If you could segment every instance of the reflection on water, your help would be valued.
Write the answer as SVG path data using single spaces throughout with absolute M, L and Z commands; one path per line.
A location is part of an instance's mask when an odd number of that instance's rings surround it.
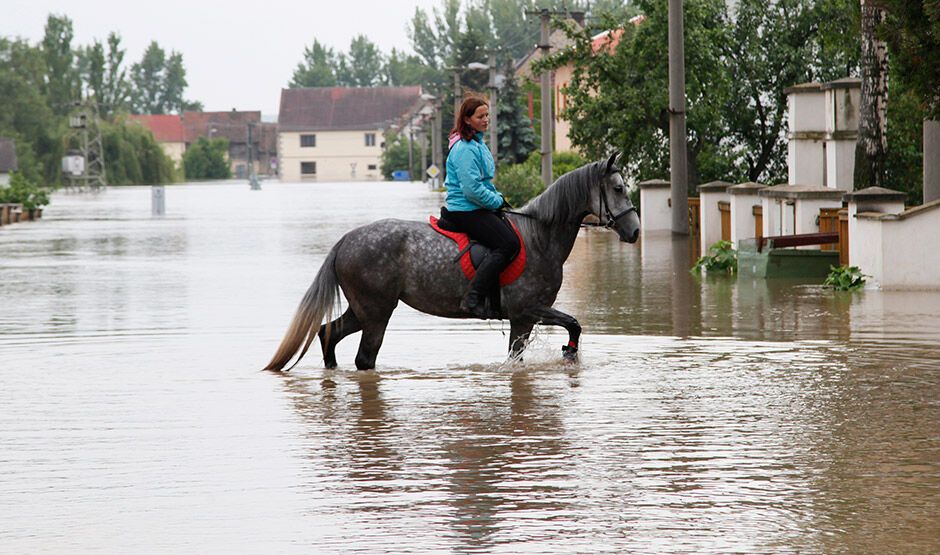
M 581 364 L 562 364 L 563 332 L 540 330 L 523 364 L 505 362 L 506 326 L 430 318 L 401 305 L 392 320 L 375 372 L 355 372 L 356 335 L 339 345 L 340 369 L 324 371 L 312 354 L 290 375 L 260 373 L 330 246 L 349 228 L 386 216 L 424 219 L 442 200 L 419 184 L 266 184 L 260 193 L 240 183 L 167 188 L 167 218 L 151 219 L 148 188 L 114 188 L 99 196 L 57 195 L 43 222 L 0 228 L 0 544 L 4 551 L 216 551 L 540 553 L 863 553 L 940 551 L 940 332 L 940 293 L 834 293 L 815 284 L 691 276 L 686 239 L 646 236 L 638 246 L 619 243 L 611 232 L 585 231 L 574 246 L 557 306 L 579 318 L 584 327 Z

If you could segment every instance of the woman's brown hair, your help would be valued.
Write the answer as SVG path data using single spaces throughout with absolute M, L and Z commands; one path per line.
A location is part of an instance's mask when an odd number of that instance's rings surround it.
M 471 117 L 480 106 L 489 105 L 488 99 L 478 94 L 473 94 L 464 98 L 455 117 L 455 123 L 450 135 L 457 134 L 464 140 L 469 141 L 473 138 L 476 132 L 467 122 L 467 118 Z

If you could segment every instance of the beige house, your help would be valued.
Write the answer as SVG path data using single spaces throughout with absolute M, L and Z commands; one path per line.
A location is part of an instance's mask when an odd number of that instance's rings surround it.
M 384 135 L 387 130 L 400 127 L 420 109 L 423 103 L 421 87 L 389 87 L 355 88 L 330 87 L 283 89 L 281 94 L 278 124 L 278 172 L 281 180 L 286 182 L 323 181 L 382 180 L 381 157 L 384 146 Z
M 183 155 L 186 149 L 184 129 L 179 115 L 129 115 L 127 120 L 141 124 L 151 131 L 155 139 L 165 153 L 177 166 L 181 168 Z

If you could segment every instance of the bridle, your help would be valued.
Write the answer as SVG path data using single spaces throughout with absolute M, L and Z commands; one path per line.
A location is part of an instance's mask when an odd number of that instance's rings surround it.
M 636 208 L 632 205 L 628 208 L 614 215 L 610 209 L 605 187 L 600 187 L 599 204 L 599 209 L 598 214 L 604 214 L 607 220 L 606 223 L 579 223 L 584 227 L 603 227 L 606 229 L 611 229 L 617 224 L 618 220 L 632 212 L 636 212 Z

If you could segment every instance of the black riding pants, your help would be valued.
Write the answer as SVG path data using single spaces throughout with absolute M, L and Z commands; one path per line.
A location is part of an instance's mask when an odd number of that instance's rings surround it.
M 462 232 L 468 234 L 470 238 L 486 246 L 493 252 L 501 252 L 504 263 L 500 269 L 507 267 L 519 252 L 520 248 L 519 240 L 510 223 L 504 219 L 499 212 L 482 209 L 471 211 L 446 211 L 446 219 L 454 224 Z

